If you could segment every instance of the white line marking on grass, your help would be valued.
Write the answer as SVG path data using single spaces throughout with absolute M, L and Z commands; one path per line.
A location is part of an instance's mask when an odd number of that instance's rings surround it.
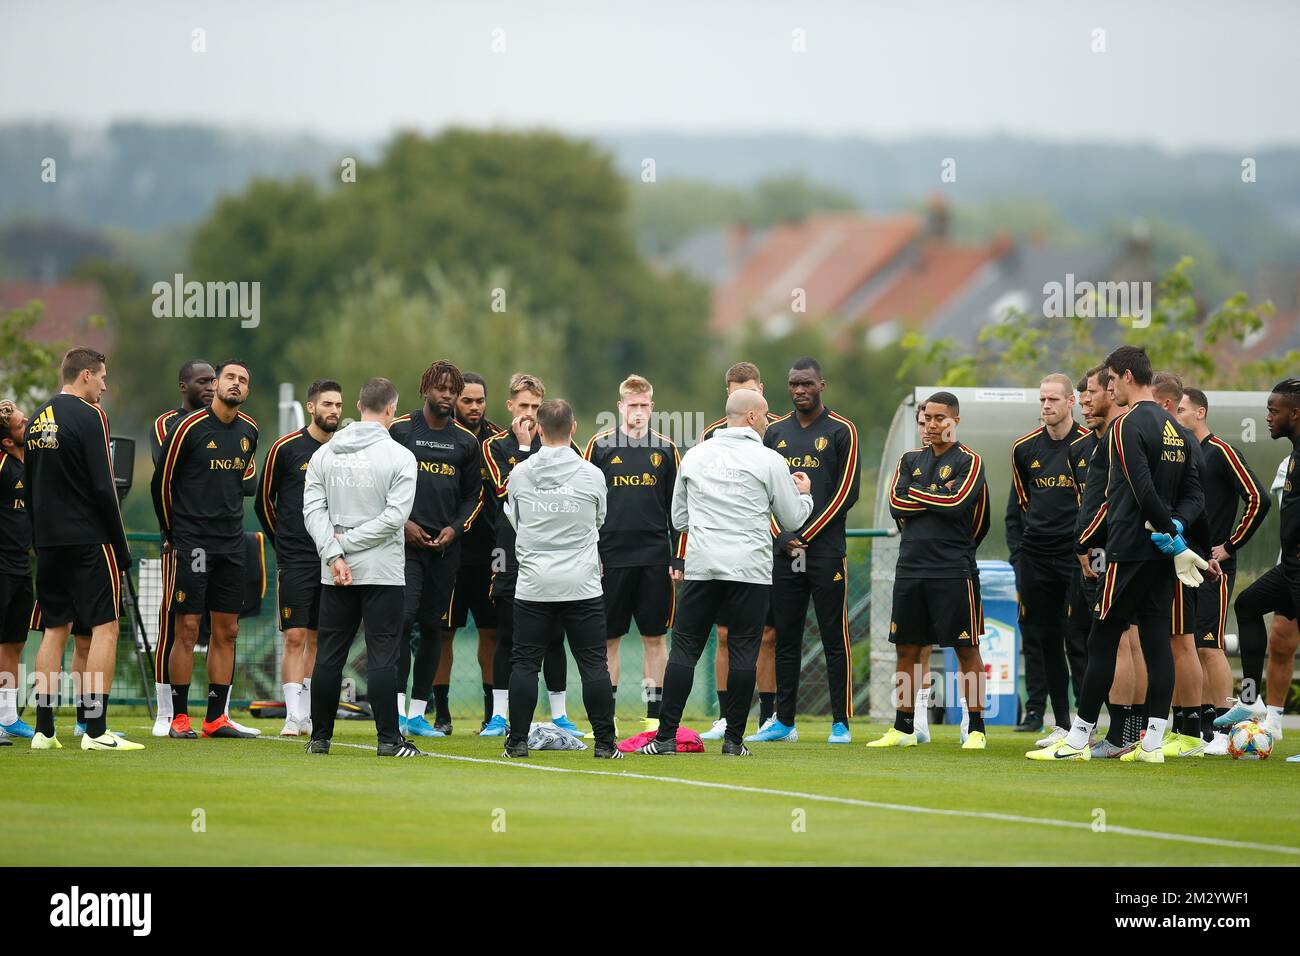
M 425 751 L 424 756 L 438 759 L 505 766 L 528 770 L 632 779 L 770 796 L 776 796 L 865 808 L 928 815 L 997 821 L 1094 832 L 1092 822 L 1047 819 L 1006 813 L 935 808 L 727 783 L 651 775 L 627 771 L 622 772 L 561 767 L 539 764 L 530 764 L 517 760 L 482 758 Z M 1172 842 L 1275 853 L 1300 857 L 1300 847 L 1273 845 L 1112 825 L 1107 825 L 1104 832 Z M 347 747 L 374 752 L 378 748 L 368 745 L 333 741 L 331 747 Z M 292 738 L 263 737 L 259 739 L 295 742 Z

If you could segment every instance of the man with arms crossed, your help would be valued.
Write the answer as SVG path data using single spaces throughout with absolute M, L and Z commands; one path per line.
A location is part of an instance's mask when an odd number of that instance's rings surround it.
M 773 553 L 770 528 L 773 517 L 783 527 L 802 527 L 814 509 L 808 476 L 801 472 L 791 473 L 782 455 L 761 444 L 767 425 L 767 403 L 760 392 L 739 388 L 727 399 L 727 427 L 708 442 L 699 443 L 684 456 L 673 499 L 672 526 L 688 536 L 683 577 L 665 677 L 664 693 L 657 736 L 636 752 L 648 755 L 675 755 L 677 730 L 692 686 L 695 666 L 720 615 L 729 622 L 729 665 L 724 756 L 750 756 L 744 742 L 744 730 L 755 687 L 755 669 L 772 576 Z
M 388 436 L 398 401 L 397 389 L 386 378 L 372 378 L 362 387 L 357 405 L 362 418 L 316 450 L 309 462 L 303 495 L 304 524 L 320 555 L 322 587 L 318 652 L 311 691 L 312 738 L 306 749 L 310 754 L 328 754 L 348 651 L 362 622 L 365 627 L 367 684 L 376 727 L 378 757 L 413 757 L 421 754 L 398 730 L 397 678 L 404 613 L 405 568 L 404 529 L 414 503 L 417 479 L 415 455 Z
M 937 392 L 924 402 L 928 446 L 903 453 L 892 477 L 889 501 L 891 516 L 903 524 L 891 614 L 890 640 L 897 648 L 895 725 L 867 747 L 916 747 L 914 710 L 915 690 L 923 683 L 920 666 L 921 648 L 932 643 L 954 648 L 958 659 L 962 695 L 966 698 L 970 725 L 961 749 L 984 750 L 987 745 L 983 720 L 984 670 L 978 643 L 984 629 L 982 606 L 974 573 L 973 555 L 983 528 L 977 512 L 988 503 L 982 458 L 956 439 L 960 415 L 959 400 L 950 392 Z
M 275 548 L 277 560 L 277 623 L 284 637 L 282 679 L 287 719 L 280 736 L 310 736 L 310 678 L 316 657 L 321 585 L 320 558 L 303 522 L 303 494 L 308 463 L 316 450 L 329 441 L 340 425 L 343 403 L 340 383 L 320 378 L 308 387 L 305 409 L 310 420 L 307 426 L 282 437 L 272 445 L 265 460 L 255 505 L 256 515 Z

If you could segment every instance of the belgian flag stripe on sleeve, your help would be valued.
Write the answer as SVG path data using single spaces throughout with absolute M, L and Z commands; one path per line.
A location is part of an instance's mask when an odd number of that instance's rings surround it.
M 801 537 L 805 542 L 809 541 L 837 516 L 847 498 L 857 472 L 858 458 L 858 439 L 856 427 L 848 420 L 831 411 L 828 416 L 844 425 L 848 431 L 850 444 L 848 459 L 835 494 L 827 507 L 817 519 L 806 528 Z

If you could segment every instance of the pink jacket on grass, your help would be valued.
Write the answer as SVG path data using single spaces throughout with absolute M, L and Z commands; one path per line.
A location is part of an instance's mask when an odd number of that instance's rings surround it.
M 678 753 L 693 753 L 704 752 L 703 744 L 699 733 L 689 728 L 679 726 L 676 733 L 676 749 Z M 620 751 L 627 753 L 633 752 L 656 737 L 656 731 L 645 731 L 625 740 L 619 742 L 617 746 Z

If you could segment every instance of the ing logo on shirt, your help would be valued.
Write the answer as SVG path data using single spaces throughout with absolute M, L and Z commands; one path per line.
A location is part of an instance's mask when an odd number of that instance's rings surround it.
M 810 455 L 805 455 L 801 457 L 797 455 L 792 457 L 786 456 L 785 459 L 789 467 L 796 468 L 816 468 L 820 467 L 820 459 Z
M 418 462 L 418 470 L 421 472 L 445 476 L 455 476 L 457 473 L 456 467 L 447 463 L 429 462 Z
M 613 476 L 611 484 L 613 488 L 632 486 L 653 486 L 657 484 L 657 477 L 648 473 L 643 473 L 640 475 L 620 476 L 620 475 Z

